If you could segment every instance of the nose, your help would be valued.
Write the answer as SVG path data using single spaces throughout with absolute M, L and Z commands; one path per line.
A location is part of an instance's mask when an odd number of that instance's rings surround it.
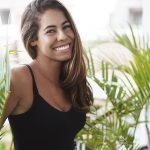
M 66 40 L 67 36 L 65 32 L 63 30 L 59 30 L 57 34 L 57 41 L 61 41 Z

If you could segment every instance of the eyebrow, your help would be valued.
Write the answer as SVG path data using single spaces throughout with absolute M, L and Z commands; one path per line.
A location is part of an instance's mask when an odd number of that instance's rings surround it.
M 48 29 L 49 28 L 55 28 L 57 26 L 53 25 L 48 25 L 44 30 L 44 31 Z M 69 22 L 69 20 L 68 22 L 67 20 L 63 22 L 62 25 L 63 25 L 67 23 L 71 24 Z

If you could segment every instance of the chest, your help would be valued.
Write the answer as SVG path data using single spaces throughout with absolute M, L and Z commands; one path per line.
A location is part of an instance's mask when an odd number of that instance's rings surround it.
M 43 100 L 43 98 L 38 95 L 34 96 L 34 101 L 30 109 L 25 113 L 18 116 L 10 117 L 9 119 L 12 128 L 16 136 L 20 138 L 21 137 L 28 137 L 28 140 L 31 141 L 42 141 L 48 140 L 50 145 L 53 145 L 54 142 L 56 146 L 58 141 L 59 144 L 59 142 L 61 143 L 61 147 L 66 145 L 67 144 L 72 142 L 77 133 L 84 127 L 86 119 L 86 114 L 81 112 L 76 111 L 72 106 L 67 112 L 63 112 L 58 110 L 47 103 Z
M 65 111 L 69 110 L 70 106 L 71 108 L 71 102 L 72 104 L 70 97 L 69 99 L 69 94 L 64 91 L 61 87 L 50 83 L 45 81 L 45 83 L 43 80 L 39 80 L 39 82 L 37 82 L 37 86 L 39 94 L 48 104 L 53 106 L 59 110 Z
M 49 128 L 50 131 L 50 126 L 52 130 L 56 129 L 57 130 L 62 128 L 64 131 L 64 129 L 68 130 L 70 129 L 79 130 L 83 127 L 85 123 L 86 117 L 85 113 L 77 111 L 73 108 L 73 106 L 68 110 L 65 112 L 59 110 L 51 105 L 45 101 L 44 101 L 42 97 L 38 96 L 38 100 L 35 105 L 34 111 L 36 116 L 32 118 L 35 118 L 34 122 L 37 122 L 39 124 L 39 119 L 40 121 L 41 119 L 41 123 L 40 124 L 44 124 L 42 126 L 45 128 Z M 38 118 L 36 117 L 37 115 L 38 117 Z

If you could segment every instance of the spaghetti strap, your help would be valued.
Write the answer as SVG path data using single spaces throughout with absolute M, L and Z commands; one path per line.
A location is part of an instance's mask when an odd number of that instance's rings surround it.
M 37 87 L 35 80 L 35 78 L 31 67 L 29 66 L 31 65 L 25 64 L 25 66 L 27 66 L 30 72 L 32 77 L 33 89 L 34 94 L 38 94 L 39 93 Z

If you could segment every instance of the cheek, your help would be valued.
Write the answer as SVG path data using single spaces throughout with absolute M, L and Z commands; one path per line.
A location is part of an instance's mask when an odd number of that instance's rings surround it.
M 46 46 L 51 45 L 52 41 L 52 39 L 48 38 L 43 38 L 40 42 L 39 44 L 41 44 L 38 46 L 43 47 L 48 47 Z
M 43 41 L 45 44 L 49 45 L 53 44 L 56 40 L 56 36 L 48 36 L 44 38 Z
M 73 41 L 75 36 L 72 30 L 69 34 L 69 36 Z
M 75 35 L 74 34 L 73 30 L 72 29 L 68 29 L 67 31 L 66 29 L 66 35 L 73 40 L 74 40 Z

